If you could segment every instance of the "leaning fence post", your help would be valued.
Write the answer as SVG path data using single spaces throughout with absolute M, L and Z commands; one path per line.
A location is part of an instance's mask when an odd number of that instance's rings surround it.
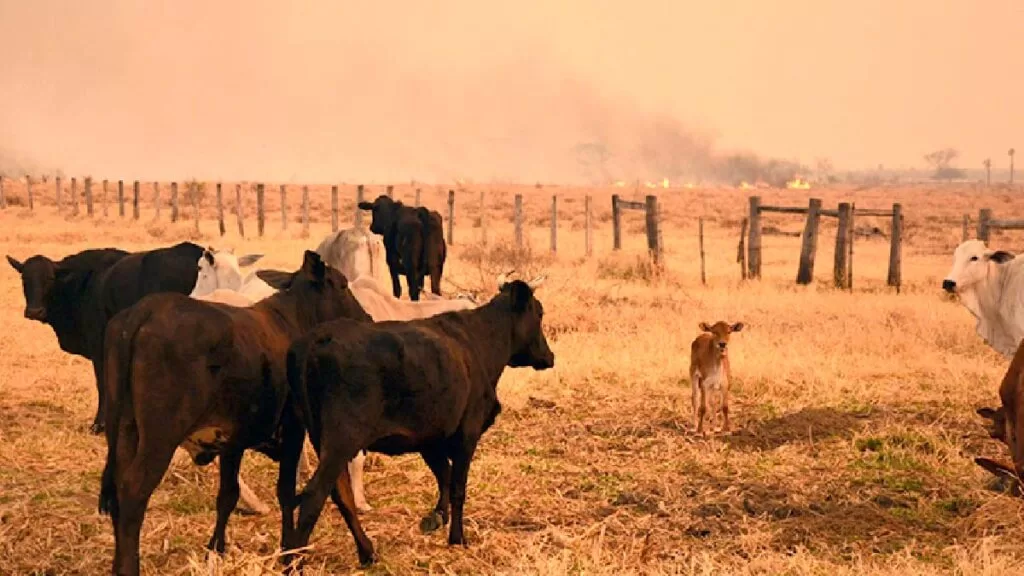
M 103 217 L 106 218 L 108 217 L 108 180 L 104 179 L 102 182 L 102 209 Z
M 621 231 L 620 224 L 621 214 L 619 204 L 619 195 L 613 193 L 612 198 L 612 209 L 613 231 L 613 250 L 621 250 Z
M 809 202 L 808 212 L 802 239 L 801 253 L 796 283 L 805 285 L 810 284 L 813 278 L 814 263 L 817 245 L 817 238 L 820 219 L 821 199 L 811 198 Z
M 360 183 L 357 187 L 354 221 L 356 227 L 360 227 L 362 223 L 362 218 L 363 216 L 362 211 L 358 205 L 364 201 L 364 185 Z
M 140 181 L 133 181 L 133 219 L 137 221 L 140 217 Z
M 748 279 L 759 279 L 761 276 L 761 221 L 760 217 L 761 197 L 752 195 L 749 199 L 749 232 L 747 249 L 748 253 L 747 263 L 748 265 Z
M 700 217 L 698 222 L 699 226 L 698 236 L 699 234 L 699 247 L 701 270 L 701 281 L 702 285 L 706 285 L 705 262 L 704 239 L 704 222 L 703 217 Z
M 899 295 L 901 287 L 902 235 L 902 206 L 898 203 L 893 203 L 890 243 L 890 252 L 888 276 L 888 286 L 895 286 Z
M 586 195 L 585 198 L 584 208 L 585 214 L 585 254 L 589 257 L 592 253 L 592 199 L 591 195 Z
M 176 181 L 171 183 L 171 222 L 176 223 L 178 219 L 179 214 L 178 191 L 178 185 Z
M 222 182 L 216 182 L 216 204 L 218 223 L 218 228 L 220 236 L 224 236 L 226 233 L 226 228 L 224 220 L 223 200 L 222 189 Z
M 62 184 L 62 180 L 60 176 L 55 177 L 55 181 L 56 201 L 58 213 L 63 213 L 63 201 Z
M 332 232 L 337 232 L 339 225 L 339 212 L 338 185 L 332 185 L 331 190 L 331 212 Z
M 453 234 L 455 214 L 455 194 L 454 190 L 449 190 L 448 195 L 448 235 L 447 242 L 449 246 L 453 245 Z
M 280 194 L 281 216 L 282 230 L 287 230 L 287 204 L 286 195 L 287 193 L 285 184 L 280 184 Z
M 244 208 L 242 198 L 242 188 L 241 184 L 236 184 L 236 214 L 238 231 L 240 237 L 244 238 Z
M 523 217 L 522 194 L 516 194 L 514 198 L 514 234 L 515 244 L 517 248 L 521 248 L 523 245 L 523 238 L 522 223 Z
M 988 243 L 990 236 L 990 221 L 992 218 L 992 210 L 990 209 L 984 208 L 979 211 L 979 219 L 977 227 L 977 238 L 983 242 Z
M 747 262 L 745 244 L 748 226 L 748 217 L 745 217 L 742 221 L 740 234 L 737 251 L 737 261 L 740 265 L 741 271 L 741 280 L 746 280 L 748 276 L 747 269 Z
M 264 235 L 265 223 L 265 207 L 264 203 L 265 197 L 265 187 L 263 183 L 257 183 L 257 225 L 259 238 Z
M 308 236 L 309 230 L 309 190 L 308 185 L 304 185 L 302 191 L 302 203 L 301 207 L 302 231 L 304 237 Z
M 662 265 L 662 254 L 661 235 L 659 227 L 660 221 L 657 196 L 649 195 L 646 198 L 646 221 L 648 248 L 653 258 L 655 265 Z
M 557 250 L 557 195 L 552 195 L 551 212 L 551 252 L 556 254 Z
M 848 266 L 848 253 L 847 242 L 849 239 L 851 208 L 849 202 L 842 202 L 838 204 L 837 217 L 838 223 L 835 248 L 833 278 L 835 287 L 841 289 L 845 288 L 847 284 Z

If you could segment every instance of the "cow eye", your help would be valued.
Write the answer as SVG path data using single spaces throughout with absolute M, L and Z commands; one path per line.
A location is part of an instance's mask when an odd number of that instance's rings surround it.
M 972 256 L 970 259 L 970 261 L 976 261 L 978 260 L 978 256 Z

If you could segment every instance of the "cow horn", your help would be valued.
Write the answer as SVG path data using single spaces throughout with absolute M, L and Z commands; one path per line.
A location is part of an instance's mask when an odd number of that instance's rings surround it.
M 528 283 L 532 289 L 536 289 L 543 284 L 547 277 L 545 274 L 543 274 L 536 277 Z
M 499 275 L 497 280 L 499 287 L 507 283 L 512 275 L 516 272 L 512 269 Z

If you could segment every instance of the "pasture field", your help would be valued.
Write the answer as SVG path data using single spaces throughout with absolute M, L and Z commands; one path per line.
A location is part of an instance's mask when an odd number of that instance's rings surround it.
M 507 368 L 497 391 L 505 410 L 482 441 L 470 472 L 466 509 L 467 549 L 447 547 L 446 533 L 420 534 L 418 520 L 436 502 L 434 480 L 418 456 L 371 456 L 366 471 L 367 498 L 375 509 L 362 520 L 382 559 L 367 574 L 972 574 L 1024 574 L 1024 507 L 971 461 L 978 454 L 1006 458 L 1006 448 L 989 439 L 975 408 L 998 403 L 997 386 L 1008 363 L 979 340 L 970 314 L 939 289 L 961 235 L 961 216 L 987 206 L 1000 218 L 1024 212 L 1020 192 L 977 189 L 880 188 L 860 190 L 760 191 L 766 204 L 806 205 L 808 196 L 821 197 L 827 209 L 847 200 L 865 208 L 887 208 L 899 200 L 906 214 L 902 294 L 884 286 L 889 242 L 880 236 L 856 237 L 853 293 L 830 288 L 835 222 L 823 218 L 814 285 L 795 287 L 799 238 L 765 232 L 762 281 L 741 283 L 735 251 L 748 190 L 659 190 L 663 212 L 666 271 L 654 274 L 644 257 L 643 215 L 626 213 L 623 251 L 611 252 L 610 190 L 523 187 L 528 249 L 512 250 L 512 187 L 491 187 L 481 214 L 478 188 L 459 193 L 454 238 L 446 271 L 445 291 L 470 290 L 490 298 L 497 274 L 512 267 L 528 278 L 545 271 L 549 280 L 538 293 L 557 367 L 545 372 Z M 0 574 L 99 574 L 108 572 L 114 548 L 109 519 L 95 512 L 106 444 L 86 431 L 97 401 L 88 361 L 62 353 L 50 328 L 24 319 L 20 277 L 5 263 L 0 283 Z M 224 558 L 209 558 L 204 547 L 214 527 L 216 467 L 196 468 L 180 451 L 149 505 L 142 538 L 143 571 L 150 574 L 275 574 L 280 522 L 273 491 L 277 466 L 260 454 L 246 456 L 242 474 L 274 511 L 266 516 L 234 515 L 228 529 L 228 551 Z M 0 213 L 0 250 L 21 259 L 39 252 L 56 258 L 91 247 L 150 248 L 196 237 L 185 200 L 181 223 L 156 222 L 147 185 L 141 220 L 109 217 L 58 216 L 50 190 L 29 213 L 22 189 L 7 181 L 8 208 Z M 258 267 L 292 270 L 330 229 L 328 187 L 311 188 L 312 233 L 305 239 L 298 224 L 300 188 L 291 187 L 288 231 L 281 231 L 276 186 L 269 186 L 266 235 L 258 239 L 251 197 L 242 240 L 231 215 L 224 239 L 217 236 L 211 186 L 203 197 L 200 242 L 266 254 Z M 692 433 L 688 360 L 699 321 L 744 321 L 746 328 L 731 339 L 733 434 L 701 438 Z M 328 505 L 313 535 L 310 575 L 357 572 L 354 544 L 339 514 Z M 583 195 L 594 196 L 595 254 L 583 257 Z M 548 216 L 553 192 L 559 194 L 559 253 L 549 254 Z M 707 286 L 701 286 L 696 233 L 698 216 L 706 220 Z M 763 223 L 793 233 L 803 229 L 802 217 L 768 214 Z M 446 190 L 428 188 L 423 203 L 445 213 Z M 996 233 L 991 245 L 1017 252 L 1022 238 Z M 351 224 L 353 188 L 344 187 L 342 226 Z M 888 230 L 888 220 L 858 217 L 857 225 Z M 403 184 L 395 195 L 411 203 L 412 189 Z M 234 185 L 228 185 L 224 200 L 233 210 Z

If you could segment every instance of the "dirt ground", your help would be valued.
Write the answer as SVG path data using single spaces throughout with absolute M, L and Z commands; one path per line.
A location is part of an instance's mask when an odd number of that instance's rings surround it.
M 1019 190 L 879 188 L 861 190 L 761 191 L 765 204 L 806 205 L 809 196 L 822 198 L 826 209 L 850 200 L 859 208 L 887 208 L 901 201 L 906 215 L 902 293 L 885 286 L 889 225 L 885 218 L 857 218 L 853 293 L 831 289 L 835 223 L 823 220 L 814 284 L 795 287 L 801 216 L 766 214 L 762 281 L 742 283 L 735 253 L 748 190 L 659 190 L 667 268 L 659 274 L 646 261 L 642 214 L 626 214 L 622 252 L 612 253 L 610 194 L 634 198 L 633 190 L 488 186 L 482 211 L 478 186 L 458 191 L 454 235 L 444 290 L 493 295 L 496 274 L 514 266 L 526 278 L 545 271 L 550 279 L 539 292 L 557 368 L 546 372 L 507 369 L 497 390 L 505 410 L 483 439 L 471 470 L 466 510 L 468 548 L 450 549 L 443 534 L 422 535 L 417 522 L 435 501 L 434 480 L 418 456 L 370 458 L 366 475 L 367 498 L 375 509 L 362 520 L 382 559 L 370 574 L 1004 574 L 1024 572 L 1023 507 L 971 461 L 978 454 L 1005 458 L 1005 448 L 988 438 L 975 408 L 997 403 L 997 385 L 1008 363 L 979 340 L 969 313 L 939 289 L 961 235 L 962 215 L 990 207 L 999 218 L 1024 211 Z M 88 361 L 62 353 L 50 328 L 21 317 L 24 304 L 18 275 L 4 264 L 0 279 L 0 574 L 99 574 L 108 571 L 114 548 L 110 523 L 95 511 L 106 444 L 86 431 L 97 401 Z M 171 225 L 168 205 L 155 221 L 151 184 L 144 185 L 140 220 L 120 219 L 113 203 L 106 218 L 97 192 L 96 217 L 57 212 L 51 183 L 37 185 L 32 213 L 27 210 L 24 186 L 7 180 L 8 209 L 0 211 L 0 251 L 22 259 L 38 252 L 56 258 L 91 247 L 150 248 L 189 238 L 242 253 L 264 253 L 259 267 L 293 269 L 330 229 L 330 187 L 310 187 L 311 231 L 302 233 L 299 186 L 289 188 L 288 229 L 282 231 L 277 185 L 269 185 L 265 236 L 256 239 L 255 196 L 244 185 L 246 238 L 239 237 L 234 215 L 235 184 L 226 185 L 227 236 L 217 234 L 212 185 L 202 191 L 200 233 L 194 231 L 189 203 L 182 199 L 182 221 Z M 274 510 L 266 516 L 234 515 L 228 527 L 229 550 L 222 559 L 205 553 L 215 516 L 216 467 L 196 468 L 181 451 L 151 501 L 143 531 L 142 566 L 148 574 L 275 574 L 280 521 L 273 495 L 276 466 L 262 455 L 247 455 L 242 474 Z M 692 432 L 688 376 L 689 346 L 701 321 L 743 321 L 747 328 L 732 339 L 734 433 L 702 438 Z M 327 507 L 313 536 L 310 574 L 358 572 L 353 542 L 339 514 Z M 527 249 L 512 249 L 512 198 L 524 193 Z M 594 196 L 594 252 L 584 256 L 584 193 Z M 558 254 L 549 253 L 550 195 L 558 193 Z M 424 188 L 423 203 L 446 214 L 447 188 Z M 1024 233 L 996 234 L 991 245 L 1018 253 Z M 707 285 L 701 286 L 697 218 L 704 218 Z M 352 223 L 353 186 L 341 187 L 341 224 Z M 402 184 L 394 193 L 411 204 L 413 190 Z

